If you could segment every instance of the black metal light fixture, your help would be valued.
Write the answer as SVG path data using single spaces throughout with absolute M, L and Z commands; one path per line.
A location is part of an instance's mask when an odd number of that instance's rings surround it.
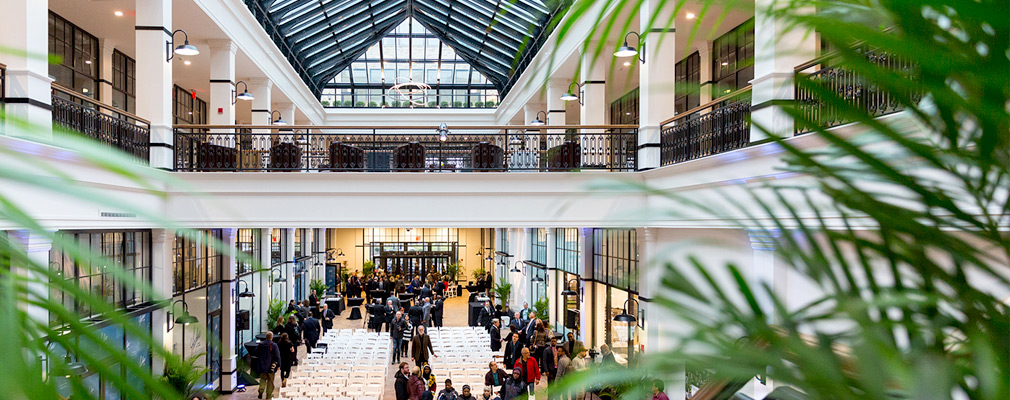
M 232 104 L 235 105 L 237 100 L 250 101 L 255 99 L 255 96 L 248 92 L 248 87 L 245 81 L 238 81 L 235 85 L 235 89 L 232 90 L 233 95 Z M 237 87 L 239 84 L 243 85 L 244 89 L 242 93 L 237 93 Z
M 272 125 L 287 125 L 287 121 L 286 121 L 281 117 L 281 113 L 279 111 L 275 110 L 271 112 Z M 273 117 L 276 112 L 278 118 L 274 119 L 273 118 Z
M 245 283 L 246 287 L 245 291 L 238 294 L 238 297 L 243 298 L 248 298 L 255 297 L 255 293 L 251 292 L 249 286 L 250 286 L 248 282 L 240 279 L 238 282 L 237 287 L 241 289 L 241 284 Z
M 576 277 L 566 282 L 564 290 L 560 292 L 560 295 L 565 297 L 572 296 L 579 296 L 581 302 L 581 287 L 579 286 L 580 278 Z M 572 285 L 572 282 L 575 282 L 576 287 L 580 290 L 578 291 L 571 289 Z
M 637 318 L 635 316 L 628 313 L 628 306 L 629 302 L 634 302 L 637 310 L 638 302 L 632 298 L 625 301 L 623 311 L 612 319 L 617 322 L 623 322 L 632 323 L 637 321 Z
M 510 271 L 510 272 L 517 273 L 521 273 L 525 276 L 526 274 L 524 269 L 522 270 L 520 270 L 518 266 L 521 264 L 523 264 L 522 261 L 516 261 L 513 267 Z
M 572 82 L 569 86 L 568 91 L 560 97 L 561 100 L 566 101 L 571 101 L 578 100 L 580 105 L 584 105 L 583 97 L 584 93 L 582 85 L 576 82 Z M 573 91 L 572 89 L 573 85 L 576 89 Z
M 166 330 L 171 331 L 175 324 L 183 324 L 184 326 L 198 322 L 197 318 L 188 313 L 188 304 L 184 300 L 180 299 L 171 303 L 168 313 L 168 321 L 173 322 Z M 176 315 L 174 306 L 179 303 L 182 303 L 182 311 L 180 314 Z
M 544 111 L 539 111 L 536 115 L 535 119 L 529 123 L 530 125 L 535 126 L 541 126 L 546 124 L 548 120 L 548 116 L 546 112 Z M 543 114 L 544 118 L 543 120 L 539 119 L 541 114 Z
M 637 58 L 644 64 L 645 62 L 645 53 L 643 48 L 639 50 L 642 41 L 639 33 L 631 31 L 626 34 L 622 47 L 621 45 L 614 53 L 614 57 L 623 58 L 638 56 Z M 637 41 L 635 47 L 629 46 L 628 37 L 632 34 L 636 35 Z
M 283 273 L 278 266 L 273 268 L 271 268 L 271 272 L 270 275 L 273 281 L 273 282 L 278 283 L 286 282 L 286 278 L 283 275 Z M 274 277 L 274 272 L 276 271 L 277 273 L 277 277 Z
M 171 40 L 166 40 L 166 61 L 171 61 L 176 54 L 184 56 L 194 56 L 199 54 L 198 48 L 190 44 L 188 40 L 188 35 L 183 29 L 178 29 L 171 33 Z M 175 35 L 181 32 L 184 36 L 184 44 L 178 46 L 173 48 L 175 44 Z
M 64 363 L 58 366 L 54 369 L 53 373 L 57 375 L 61 375 L 68 379 L 74 376 L 80 376 L 86 374 L 88 371 L 86 365 L 80 362 L 74 362 L 68 353 L 64 358 Z

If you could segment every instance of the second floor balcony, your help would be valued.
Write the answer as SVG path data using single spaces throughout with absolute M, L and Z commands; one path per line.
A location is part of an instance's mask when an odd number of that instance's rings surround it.
M 219 126 L 186 125 L 175 127 L 175 170 L 190 172 L 289 172 L 300 171 L 323 172 L 553 172 L 591 170 L 616 171 L 635 171 L 637 167 L 637 128 L 629 125 L 579 126 L 552 126 L 426 127 L 325 127 Z

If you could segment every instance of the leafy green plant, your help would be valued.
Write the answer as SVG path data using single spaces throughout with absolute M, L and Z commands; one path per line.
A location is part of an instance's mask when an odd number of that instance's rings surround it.
M 472 276 L 474 280 L 476 280 L 480 278 L 485 275 L 486 275 L 486 270 L 483 266 L 478 269 L 472 271 Z
M 543 321 L 545 326 L 549 326 L 549 301 L 547 297 L 540 299 L 536 300 L 533 305 L 533 309 L 536 313 L 537 317 Z
M 365 107 L 366 103 L 363 101 L 358 101 L 355 103 L 355 107 Z
M 429 101 L 427 105 L 428 105 L 429 108 L 434 108 L 439 104 L 435 101 Z
M 312 292 L 316 294 L 317 297 L 321 299 L 324 295 L 327 289 L 330 289 L 322 279 L 314 279 L 310 281 L 309 287 Z
M 463 106 L 463 102 L 461 101 L 454 101 L 453 103 L 453 107 L 457 108 L 461 108 Z
M 166 361 L 162 380 L 177 392 L 183 395 L 181 398 L 190 399 L 202 393 L 197 385 L 203 380 L 204 376 L 210 372 L 210 369 L 203 366 L 198 366 L 196 362 L 201 361 L 201 358 L 206 356 L 206 353 L 200 353 L 184 359 L 178 358 L 173 358 Z
M 363 263 L 362 270 L 363 276 L 367 277 L 372 275 L 375 271 L 375 265 L 373 261 L 366 261 Z
M 500 304 L 503 308 L 507 307 L 509 298 L 512 290 L 512 284 L 508 282 L 507 278 L 501 278 L 498 283 L 494 286 L 493 290 Z
M 344 100 L 342 104 L 343 104 L 343 107 L 352 107 L 354 104 L 352 100 Z
M 440 107 L 444 108 L 448 108 L 449 106 L 449 102 L 447 101 L 443 101 L 440 103 Z
M 267 319 L 266 323 L 268 328 L 272 330 L 276 325 L 276 321 L 282 316 L 287 317 L 291 315 L 295 315 L 293 311 L 289 313 L 285 314 L 286 304 L 285 302 L 279 299 L 271 299 L 269 303 L 267 315 Z
M 458 263 L 454 263 L 447 266 L 446 270 L 446 274 L 449 278 L 451 282 L 456 282 L 460 271 L 460 267 Z
M 370 101 L 368 104 L 369 107 L 373 108 L 378 107 L 378 103 L 374 101 Z
M 488 108 L 491 108 L 495 106 L 495 101 L 488 101 L 484 103 L 484 106 Z
M 476 101 L 478 102 L 472 103 L 474 108 L 480 108 L 484 107 L 484 102 Z
M 322 100 L 321 103 L 324 107 L 329 107 L 331 103 L 330 102 L 326 100 Z

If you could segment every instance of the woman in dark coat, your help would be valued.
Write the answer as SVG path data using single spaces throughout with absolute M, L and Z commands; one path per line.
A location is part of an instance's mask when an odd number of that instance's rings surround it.
M 296 353 L 296 346 L 290 339 L 287 333 L 281 333 L 279 345 L 281 359 L 281 363 L 280 367 L 281 371 L 281 387 L 286 387 L 286 382 L 290 374 L 293 363 L 297 356 Z

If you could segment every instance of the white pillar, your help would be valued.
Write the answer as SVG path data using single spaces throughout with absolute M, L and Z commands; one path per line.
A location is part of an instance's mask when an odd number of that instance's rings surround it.
M 775 17 L 772 10 L 779 3 L 774 0 L 756 0 L 755 5 L 755 43 L 754 78 L 751 82 L 752 86 L 752 101 L 750 142 L 755 142 L 767 139 L 768 135 L 762 128 L 775 135 L 790 136 L 795 132 L 792 118 L 783 110 L 782 103 L 794 100 L 794 67 L 815 58 L 817 46 L 816 35 L 809 35 L 802 29 L 789 29 L 790 21 Z
M 592 57 L 596 47 L 595 42 L 582 49 L 582 61 L 580 75 L 582 79 L 582 102 L 580 110 L 580 124 L 585 125 L 605 125 L 608 112 L 608 105 L 606 101 L 606 87 L 607 63 L 603 60 L 598 60 L 594 63 Z M 604 53 L 608 52 L 605 48 Z
M 549 116 L 548 125 L 566 125 L 566 103 L 560 97 L 568 91 L 571 81 L 562 79 L 552 79 L 548 82 L 547 91 L 547 112 Z M 553 130 L 549 133 L 556 134 L 564 134 L 564 130 Z
M 646 354 L 660 354 L 673 350 L 677 344 L 676 339 L 677 335 L 686 333 L 689 329 L 683 324 L 678 323 L 675 315 L 654 301 L 663 294 L 664 288 L 662 282 L 665 270 L 663 260 L 658 259 L 659 250 L 657 240 L 658 229 L 654 228 L 637 228 L 639 247 L 639 299 L 642 316 L 644 320 L 645 339 L 642 343 Z M 660 376 L 666 384 L 666 393 L 675 398 L 684 398 L 686 394 L 686 379 L 684 367 L 680 365 L 674 370 L 665 372 Z
M 699 55 L 699 105 L 705 104 L 713 100 L 712 91 L 714 85 L 712 71 L 712 58 L 713 42 L 708 40 L 703 40 L 698 49 Z
M 602 319 L 606 316 L 596 316 L 596 287 L 592 261 L 593 240 L 591 228 L 580 228 L 578 237 L 580 253 L 579 274 L 582 295 L 579 308 L 580 312 L 580 331 L 582 343 L 589 348 L 597 347 L 597 329 L 603 329 L 597 325 L 604 325 Z
M 113 88 L 112 83 L 113 79 L 113 58 L 115 47 L 106 37 L 99 40 L 100 53 L 99 64 L 99 74 L 100 80 L 98 86 L 98 97 L 103 104 L 125 110 L 126 104 L 117 105 L 118 107 L 113 105 Z
M 254 97 L 251 106 L 251 125 L 271 125 L 271 113 L 272 109 L 271 94 L 272 82 L 266 78 L 250 78 L 247 80 L 250 92 Z M 269 150 L 271 146 L 270 129 L 255 129 L 251 132 L 256 134 L 252 140 L 252 149 L 260 151 L 265 151 Z M 264 168 L 269 165 L 269 154 L 264 152 L 260 160 Z
M 546 262 L 548 279 L 546 292 L 550 301 L 549 306 L 550 312 L 549 319 L 554 325 L 556 331 L 564 325 L 564 302 L 558 304 L 559 294 L 566 283 L 560 280 L 563 274 L 558 271 L 556 257 L 557 247 L 556 228 L 546 228 Z
M 237 46 L 229 39 L 215 39 L 208 42 L 210 53 L 210 80 L 208 112 L 208 123 L 212 125 L 235 125 L 235 98 L 233 92 L 235 88 L 235 57 Z M 234 136 L 212 136 L 211 141 L 215 144 L 233 148 L 235 144 Z M 225 129 L 211 131 L 223 135 L 233 131 Z
M 777 319 L 775 312 L 775 306 L 771 298 L 764 288 L 768 287 L 781 298 L 785 298 L 788 269 L 783 265 L 777 265 L 775 261 L 775 253 L 778 235 L 777 231 L 751 230 L 747 232 L 753 252 L 753 267 L 750 284 L 755 290 L 754 294 L 759 306 L 765 314 L 769 323 L 776 323 Z M 752 378 L 743 391 L 754 398 L 764 398 L 773 388 L 773 382 L 768 378 L 764 383 Z
M 661 123 L 673 116 L 675 108 L 675 75 L 671 70 L 677 61 L 675 34 L 671 18 L 676 5 L 659 0 L 644 0 L 640 16 L 641 25 L 640 30 L 643 40 L 640 51 L 644 51 L 645 63 L 639 68 L 640 84 L 640 111 L 638 139 L 638 171 L 660 167 Z M 657 20 L 655 28 L 648 26 Z M 670 26 L 665 22 L 670 21 Z
M 296 106 L 292 103 L 279 103 L 274 107 L 279 113 L 281 118 L 289 125 L 294 125 Z M 290 134 L 283 134 L 278 137 L 280 142 L 290 143 L 294 142 L 294 136 Z M 281 131 L 286 133 L 292 131 L 289 129 L 285 129 L 281 128 Z
M 170 170 L 174 169 L 174 144 L 172 127 L 173 121 L 173 88 L 172 65 L 167 59 L 166 41 L 171 40 L 172 24 L 172 0 L 136 0 L 136 53 L 137 115 L 150 121 L 150 163 L 152 167 Z
M 52 116 L 51 83 L 48 72 L 48 0 L 10 0 L 4 2 L 4 9 L 0 16 L 0 24 L 3 28 L 3 34 L 0 34 L 0 47 L 16 50 L 28 50 L 27 54 L 5 52 L 3 60 L 6 65 L 6 97 L 4 126 L 0 126 L 0 133 L 12 136 L 31 138 L 48 141 L 52 139 Z
M 174 288 L 173 262 L 175 231 L 166 229 L 153 229 L 151 234 L 152 246 L 151 252 L 152 256 L 152 278 L 153 300 L 172 300 Z M 173 336 L 168 330 L 168 320 L 167 315 L 169 308 L 159 308 L 152 312 L 152 329 L 153 343 L 161 347 L 166 351 L 171 353 L 173 345 Z M 164 360 L 155 356 L 152 365 L 154 374 L 159 376 L 163 373 Z
M 221 285 L 222 295 L 221 319 L 222 323 L 221 330 L 221 391 L 226 392 L 234 391 L 238 382 L 236 344 L 236 314 L 238 309 L 237 284 L 237 260 L 235 256 L 237 229 L 233 228 L 225 228 L 223 232 L 222 241 L 226 251 L 222 253 L 223 272 L 222 279 L 225 284 Z
M 256 273 L 261 275 L 259 280 L 260 286 L 256 295 L 259 300 L 263 318 L 260 322 L 263 330 L 266 330 L 266 317 L 272 295 L 271 290 L 272 286 L 271 269 L 271 260 L 272 228 L 261 228 L 261 237 L 260 241 L 261 245 L 260 251 L 261 251 L 259 264 L 262 271 Z M 253 337 L 261 332 L 252 332 Z
M 19 275 L 34 282 L 26 282 L 26 296 L 30 299 L 41 301 L 45 301 L 49 298 L 48 277 L 38 268 L 49 268 L 50 258 L 50 251 L 52 247 L 52 238 L 42 233 L 26 230 L 20 230 L 10 232 L 10 241 L 20 246 L 26 253 L 30 265 L 22 265 L 18 262 L 12 262 L 11 268 Z M 41 324 L 49 324 L 49 317 L 48 312 L 45 308 L 22 303 L 20 308 L 32 319 Z

